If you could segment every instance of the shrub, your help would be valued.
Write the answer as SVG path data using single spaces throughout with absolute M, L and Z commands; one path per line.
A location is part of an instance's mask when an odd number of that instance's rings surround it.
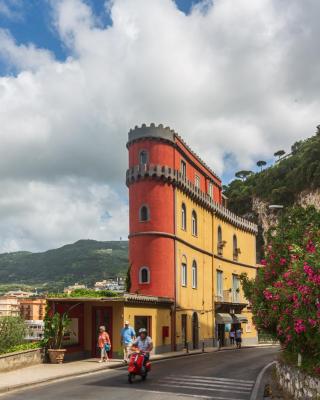
M 307 209 L 295 208 L 288 211 L 281 219 L 277 227 L 271 229 L 268 233 L 268 242 L 265 251 L 265 259 L 261 261 L 264 267 L 259 269 L 255 281 L 248 280 L 246 276 L 242 276 L 242 282 L 245 294 L 252 304 L 255 325 L 261 330 L 270 333 L 280 341 L 287 352 L 294 354 L 301 353 L 303 358 L 312 359 L 314 363 L 314 373 L 320 374 L 320 213 L 311 207 Z
M 24 321 L 21 317 L 14 317 L 7 316 L 3 317 L 0 317 L 0 354 L 6 352 L 14 346 L 19 345 L 23 343 L 26 332 L 26 327 Z

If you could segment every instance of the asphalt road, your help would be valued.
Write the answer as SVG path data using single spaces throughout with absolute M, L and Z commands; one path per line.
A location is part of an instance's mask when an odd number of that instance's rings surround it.
M 249 400 L 254 383 L 261 369 L 267 364 L 275 359 L 278 351 L 274 346 L 265 348 L 251 348 L 236 350 L 231 350 L 160 361 L 152 364 L 152 371 L 144 383 L 138 378 L 131 386 L 127 382 L 127 372 L 126 368 L 105 371 L 74 379 L 70 379 L 9 394 L 1 397 L 1 400 L 62 400 L 67 399 L 74 400 L 89 399 L 100 400 L 104 399 L 121 400 L 135 399 L 142 400 L 180 400 L 193 398 L 200 399 L 225 400 Z

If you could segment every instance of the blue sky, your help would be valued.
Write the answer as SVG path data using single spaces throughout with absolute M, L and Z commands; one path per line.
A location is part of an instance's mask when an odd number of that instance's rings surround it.
M 109 4 L 113 17 L 112 25 L 103 0 L 0 0 L 0 225 L 0 252 L 19 250 L 44 250 L 83 238 L 107 240 L 125 237 L 128 231 L 128 195 L 124 180 L 127 164 L 127 131 L 136 125 L 155 123 L 172 127 L 227 184 L 238 169 L 256 170 L 257 160 L 272 160 L 273 153 L 281 148 L 288 151 L 294 142 L 312 135 L 319 123 L 320 107 L 319 93 L 320 81 L 319 22 L 320 0 L 249 1 L 245 0 L 176 0 L 176 4 L 170 0 L 113 0 Z
M 1 0 L 0 1 L 0 27 L 9 30 L 16 40 L 18 44 L 34 43 L 38 47 L 48 49 L 53 52 L 58 60 L 64 60 L 68 55 L 68 51 L 61 41 L 52 23 L 52 8 L 49 0 L 29 0 L 25 1 L 21 0 L 2 0 L 12 12 L 11 16 L 1 14 Z M 86 0 L 86 2 L 92 9 L 95 15 L 99 17 L 103 26 L 108 26 L 112 22 L 109 15 L 105 11 L 105 0 Z M 193 4 L 197 3 L 197 0 L 176 0 L 177 7 L 188 15 Z M 8 67 L 0 59 L 0 76 L 8 72 Z

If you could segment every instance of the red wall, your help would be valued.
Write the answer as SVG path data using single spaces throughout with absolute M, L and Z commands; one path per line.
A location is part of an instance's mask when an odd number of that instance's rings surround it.
M 141 140 L 130 145 L 129 150 L 129 168 L 139 164 L 139 152 L 142 150 L 147 150 L 149 154 L 149 164 L 158 164 L 173 167 L 174 163 L 174 147 L 168 143 L 162 142 L 155 140 Z
M 129 257 L 132 263 L 131 270 L 131 292 L 134 293 L 138 291 L 141 294 L 164 297 L 174 298 L 174 240 L 169 238 L 159 237 L 149 235 L 151 236 L 140 236 L 131 238 L 129 245 Z M 151 272 L 150 284 L 139 284 L 139 269 L 143 266 L 147 266 Z

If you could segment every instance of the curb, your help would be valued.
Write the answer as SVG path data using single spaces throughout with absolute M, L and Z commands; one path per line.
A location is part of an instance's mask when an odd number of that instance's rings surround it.
M 22 383 L 17 385 L 0 388 L 0 397 L 7 393 L 25 388 L 29 388 L 43 385 L 65 380 L 72 378 L 79 378 L 83 376 L 105 371 L 111 369 L 119 369 L 127 367 L 122 364 L 117 364 L 113 365 L 108 363 L 104 368 L 99 368 L 93 369 L 89 371 L 78 372 L 62 375 L 64 376 L 56 376 L 29 383 Z M 200 350 L 182 354 L 172 354 L 169 356 L 163 356 L 158 358 L 152 359 L 151 357 L 151 361 L 158 362 L 164 360 L 172 359 L 181 358 L 189 356 L 193 356 L 218 352 L 238 350 L 234 348 L 222 348 L 220 351 L 217 347 L 212 350 L 210 351 L 204 351 Z M 263 347 L 265 346 L 253 346 L 245 346 L 241 348 L 243 349 Z M 256 400 L 253 396 L 249 400 Z M 268 345 L 264 347 L 270 347 L 274 345 Z M 258 381 L 261 371 L 257 379 Z M 256 387 L 257 380 L 255 384 Z
M 272 362 L 266 365 L 260 372 L 257 378 L 253 389 L 251 393 L 250 400 L 261 400 L 257 398 L 261 383 L 261 382 L 265 373 L 272 365 L 276 364 L 276 361 L 272 361 Z

